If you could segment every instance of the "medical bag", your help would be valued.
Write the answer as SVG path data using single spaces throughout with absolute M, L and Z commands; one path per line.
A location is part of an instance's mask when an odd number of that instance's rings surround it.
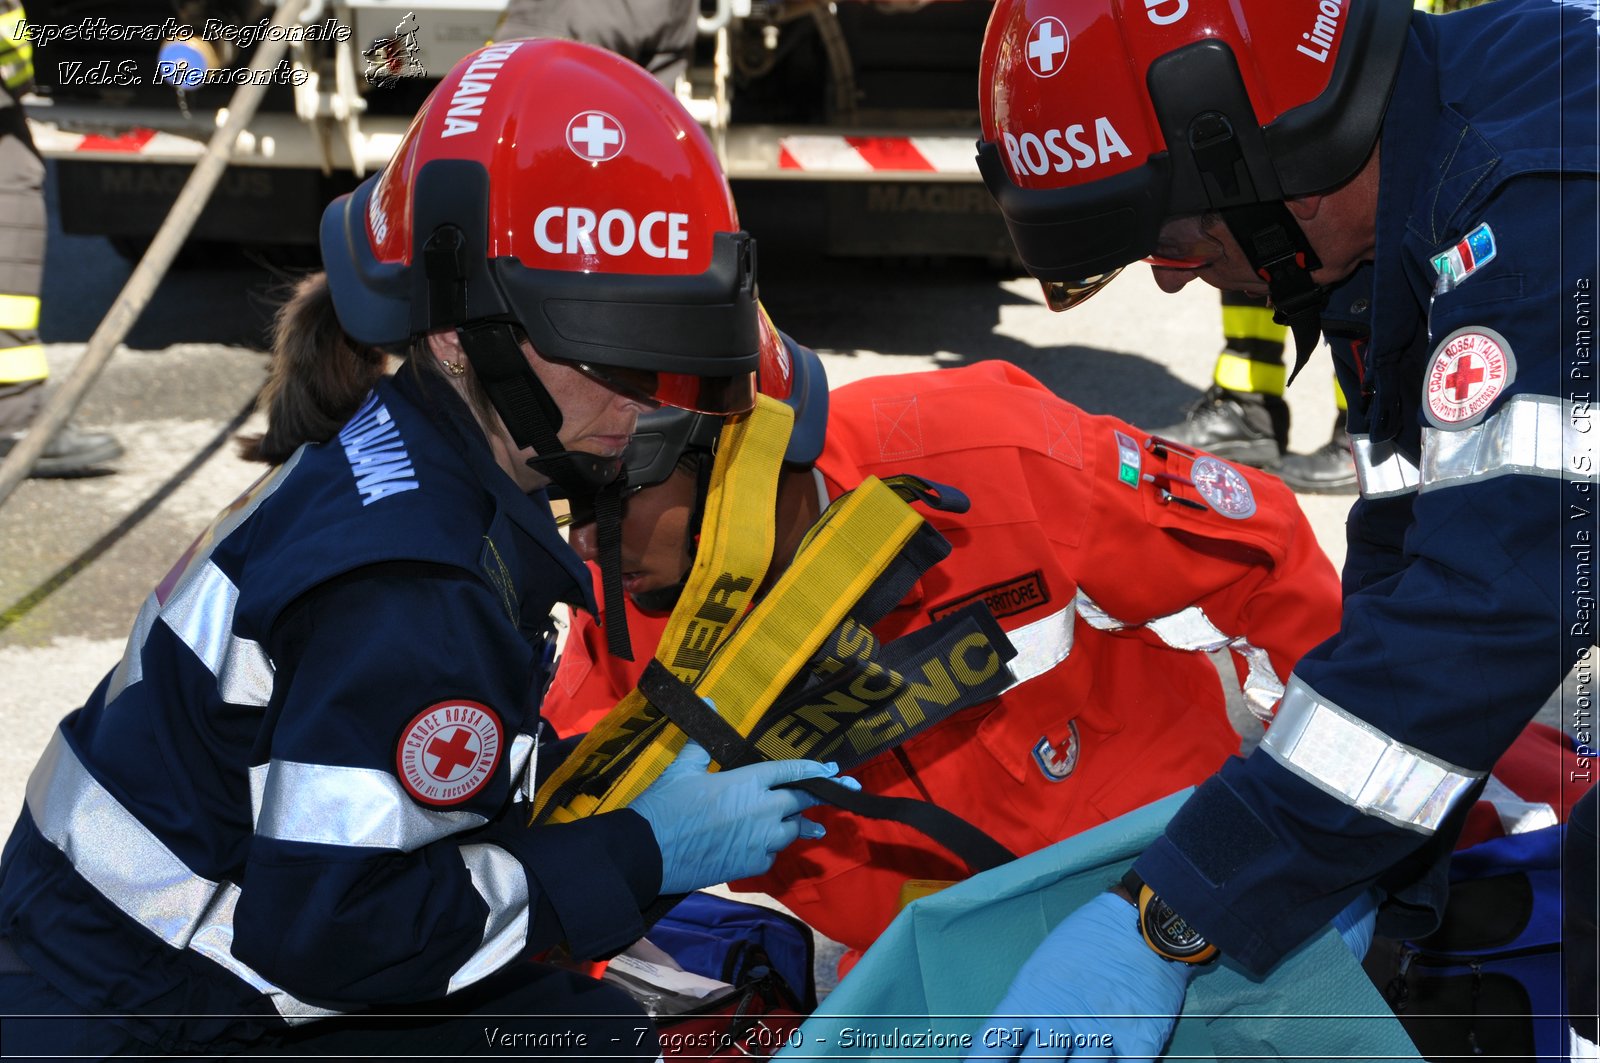
M 1431 1061 L 1472 1055 L 1521 1060 L 1566 1058 L 1568 1035 L 1563 1010 L 1561 848 L 1566 825 L 1500 837 L 1454 853 L 1450 873 L 1450 894 L 1439 928 L 1427 937 L 1400 944 L 1397 969 L 1384 994 L 1422 1055 Z

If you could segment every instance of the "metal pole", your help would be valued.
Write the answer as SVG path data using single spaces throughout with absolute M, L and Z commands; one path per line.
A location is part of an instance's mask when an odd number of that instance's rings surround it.
M 120 342 L 142 314 L 226 168 L 234 143 L 255 113 L 268 87 L 265 78 L 248 77 L 233 93 L 224 124 L 216 130 L 152 242 L 89 341 L 79 362 L 38 414 L 26 435 L 0 464 L 0 506 L 5 502 L 18 484 L 25 479 L 47 444 L 70 418 Z M 249 68 L 253 72 L 275 68 L 287 48 L 289 34 L 268 32 Z M 283 0 L 271 24 L 286 29 L 295 23 L 306 0 Z

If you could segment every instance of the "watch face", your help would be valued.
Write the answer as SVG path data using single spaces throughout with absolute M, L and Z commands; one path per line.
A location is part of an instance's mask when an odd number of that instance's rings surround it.
M 1158 897 L 1151 894 L 1142 911 L 1143 926 L 1147 936 L 1158 950 L 1175 958 L 1185 959 L 1199 955 L 1210 948 L 1209 943 Z

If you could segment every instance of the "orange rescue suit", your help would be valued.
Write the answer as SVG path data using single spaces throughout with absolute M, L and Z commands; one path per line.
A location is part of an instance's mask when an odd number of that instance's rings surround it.
M 1007 362 L 985 362 L 966 368 L 871 378 L 834 389 L 824 450 L 816 465 L 832 498 L 872 475 L 910 473 L 960 488 L 972 501 L 966 514 L 926 513 L 954 548 L 873 631 L 887 641 L 975 599 L 985 599 L 1021 652 L 1013 665 L 1037 673 L 992 701 L 972 707 L 851 771 L 869 792 L 933 800 L 981 827 L 1018 854 L 1033 851 L 1206 778 L 1240 746 L 1216 667 L 1207 653 L 1173 648 L 1170 641 L 1204 620 L 1223 635 L 1248 641 L 1227 652 L 1242 684 L 1255 657 L 1258 682 L 1282 681 L 1304 651 L 1336 632 L 1341 611 L 1337 577 L 1289 489 L 1272 476 L 1149 443 L 1149 435 L 1116 418 L 1086 414 Z M 774 895 L 827 937 L 865 949 L 897 913 L 906 881 L 965 878 L 965 867 L 923 836 L 897 824 L 819 808 L 809 814 L 827 826 L 825 839 L 790 846 L 766 875 L 737 886 Z M 542 711 L 564 735 L 586 730 L 632 687 L 643 666 L 608 657 L 603 633 L 591 618 L 577 618 Z M 635 646 L 653 645 L 666 621 L 628 606 Z

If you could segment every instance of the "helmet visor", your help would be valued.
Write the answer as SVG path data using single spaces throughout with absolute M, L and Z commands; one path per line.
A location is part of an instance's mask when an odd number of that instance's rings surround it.
M 728 376 L 704 376 L 667 372 L 660 372 L 615 365 L 565 360 L 560 361 L 612 391 L 653 408 L 669 406 L 691 411 L 722 416 L 747 412 L 754 407 L 756 384 L 755 373 L 736 374 Z
M 1041 280 L 1046 305 L 1053 311 L 1060 312 L 1076 307 L 1098 293 L 1122 271 L 1121 267 L 1078 280 Z

